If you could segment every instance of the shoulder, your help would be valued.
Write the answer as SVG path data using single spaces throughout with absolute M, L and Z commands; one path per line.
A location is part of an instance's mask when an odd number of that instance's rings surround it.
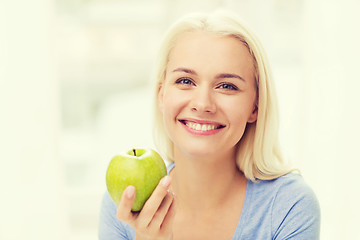
M 284 201 L 296 198 L 306 199 L 311 200 L 315 202 L 317 202 L 316 196 L 311 187 L 307 184 L 302 176 L 302 175 L 295 173 L 290 173 L 271 181 L 275 191 L 276 191 L 276 199 L 279 201 L 283 200 Z
M 309 188 L 307 184 L 301 175 L 297 173 L 289 173 L 274 179 L 270 180 L 260 180 L 257 182 L 253 182 L 256 187 L 270 188 L 272 190 L 276 190 L 276 189 L 280 190 L 285 187 L 296 188 L 305 188 L 303 189 Z
M 301 199 L 312 202 L 317 205 L 317 199 L 315 194 L 309 185 L 304 181 L 303 177 L 299 174 L 294 173 L 290 173 L 275 179 L 271 180 L 263 180 L 254 183 L 250 183 L 252 186 L 254 194 L 258 196 L 262 195 L 267 198 L 272 197 L 273 203 L 282 202 L 291 202 L 301 200 Z
M 284 209 L 284 206 L 289 205 L 300 205 L 304 207 L 308 208 L 312 207 L 311 211 L 314 210 L 319 210 L 318 200 L 312 188 L 308 185 L 300 174 L 290 173 L 283 176 L 273 180 L 274 189 L 275 191 L 273 209 L 274 211 Z
M 273 204 L 281 202 L 292 202 L 297 201 L 302 199 L 308 201 L 315 203 L 317 203 L 317 198 L 310 186 L 306 183 L 301 175 L 296 173 L 290 173 L 275 179 L 271 180 L 262 180 L 255 182 L 248 181 L 248 185 L 252 192 L 252 195 L 255 195 L 257 199 L 265 198 Z
M 320 208 L 317 197 L 309 185 L 304 180 L 300 174 L 291 173 L 270 181 L 264 181 L 260 182 L 259 188 L 268 188 L 267 190 L 272 192 L 267 194 L 271 197 L 271 229 L 274 239 L 281 239 L 291 237 L 288 235 L 298 235 L 307 239 L 317 239 L 319 234 L 320 216 Z

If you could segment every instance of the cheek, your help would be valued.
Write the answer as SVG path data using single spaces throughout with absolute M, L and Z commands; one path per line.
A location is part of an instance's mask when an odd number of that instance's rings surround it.
M 229 119 L 229 120 L 233 126 L 241 128 L 245 128 L 246 124 L 247 124 L 248 120 L 252 113 L 254 108 L 253 102 L 246 99 L 237 99 L 239 100 L 229 101 L 223 104 L 223 108 L 227 115 Z
M 233 109 L 230 121 L 232 131 L 231 132 L 231 133 L 233 137 L 234 144 L 235 144 L 242 138 L 246 128 L 248 121 L 248 115 L 247 111 L 242 111 L 238 109 L 237 110 Z
M 247 122 L 247 114 L 244 112 L 240 110 L 236 109 L 232 109 L 232 113 L 230 117 L 231 117 L 230 121 L 233 126 L 235 125 L 236 128 L 244 128 Z
M 184 105 L 183 99 L 177 91 L 172 90 L 168 90 L 164 92 L 163 101 L 163 120 L 164 126 L 167 132 L 168 137 L 170 138 L 172 142 L 176 144 L 177 142 L 176 138 L 177 134 L 176 126 L 177 124 L 177 119 L 179 115 L 184 108 L 185 104 Z
M 184 99 L 177 91 L 173 91 L 170 89 L 166 91 L 165 90 L 163 97 L 163 111 L 164 117 L 166 116 L 167 118 L 172 117 L 170 118 L 175 118 L 179 113 L 184 106 Z

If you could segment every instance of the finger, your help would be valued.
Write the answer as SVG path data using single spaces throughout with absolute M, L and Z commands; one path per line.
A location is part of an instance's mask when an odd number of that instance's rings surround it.
M 135 199 L 136 191 L 135 187 L 133 186 L 128 186 L 124 191 L 122 195 L 121 200 L 118 206 L 117 211 L 117 218 L 122 221 L 130 223 L 133 219 L 134 216 L 133 215 L 131 211 L 131 208 Z
M 164 233 L 165 234 L 170 234 L 172 231 L 172 226 L 175 218 L 176 210 L 176 197 L 174 196 L 166 214 L 162 223 L 160 226 L 160 231 Z M 173 192 L 172 194 L 174 195 Z
M 168 192 L 158 209 L 151 221 L 151 222 L 149 226 L 152 228 L 154 228 L 159 229 L 164 220 L 165 216 L 166 216 L 169 209 L 174 199 L 174 197 L 173 193 L 169 192 Z
M 167 194 L 168 193 L 167 191 L 171 183 L 171 179 L 169 176 L 165 176 L 165 177 L 161 179 L 159 183 L 150 197 L 146 202 L 144 206 L 139 215 L 139 221 L 141 218 L 141 223 L 143 227 L 147 227 L 150 223 L 154 215 L 158 209 L 163 200 Z

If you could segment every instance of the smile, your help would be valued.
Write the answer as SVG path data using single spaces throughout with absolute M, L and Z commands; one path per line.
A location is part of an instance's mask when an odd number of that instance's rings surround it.
M 182 124 L 186 126 L 189 130 L 191 130 L 194 132 L 199 132 L 197 133 L 204 132 L 209 132 L 207 133 L 213 132 L 220 129 L 225 127 L 225 126 L 220 124 L 214 123 L 202 123 L 190 121 L 184 120 L 179 120 Z

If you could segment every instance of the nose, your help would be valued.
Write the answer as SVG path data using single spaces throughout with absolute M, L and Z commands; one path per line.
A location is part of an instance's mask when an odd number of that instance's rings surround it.
M 191 110 L 195 112 L 204 113 L 215 113 L 216 111 L 216 107 L 215 100 L 213 94 L 210 89 L 203 87 L 205 88 L 200 88 L 193 92 L 193 95 L 191 103 Z

